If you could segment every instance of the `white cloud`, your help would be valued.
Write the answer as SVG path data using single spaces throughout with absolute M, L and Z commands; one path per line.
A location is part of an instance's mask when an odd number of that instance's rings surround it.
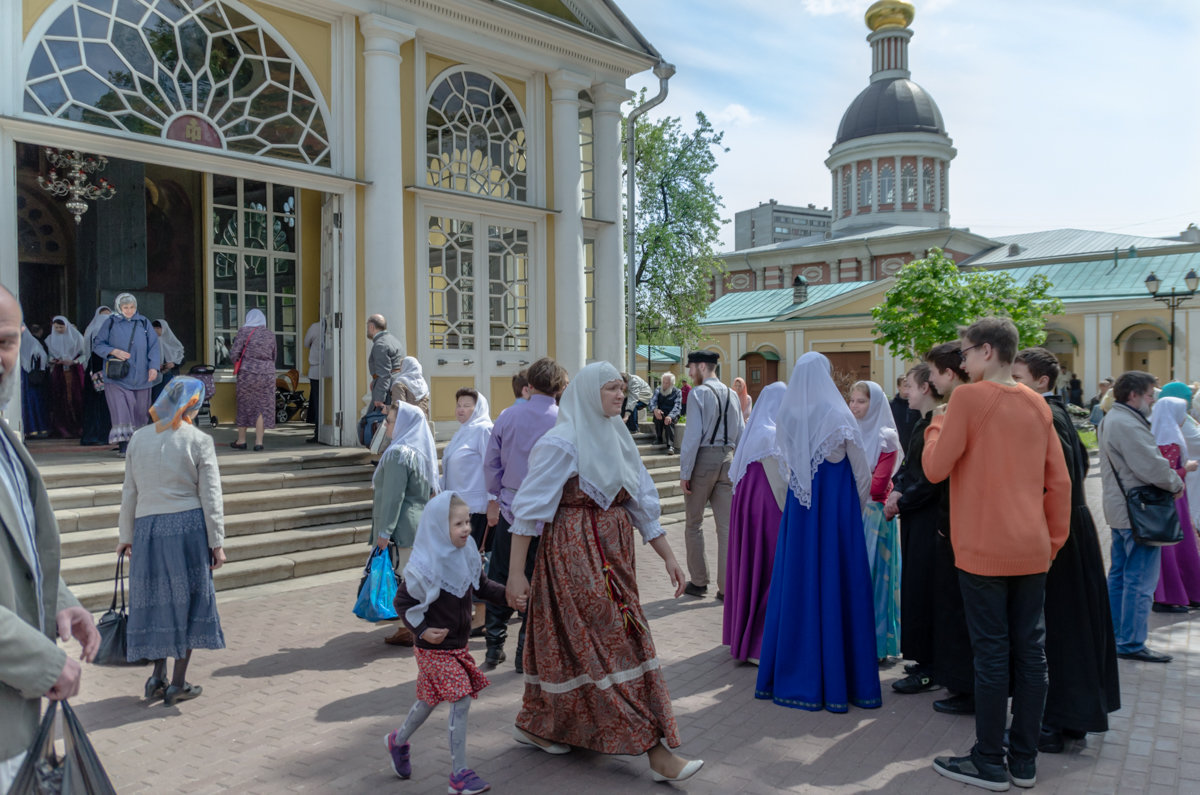
M 763 120 L 754 114 L 741 103 L 731 103 L 710 116 L 710 120 L 717 129 L 723 129 L 733 127 L 740 127 L 758 123 Z

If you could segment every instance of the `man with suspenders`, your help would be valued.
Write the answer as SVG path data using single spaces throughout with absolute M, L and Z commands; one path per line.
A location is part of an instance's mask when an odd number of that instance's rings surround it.
M 685 542 L 689 582 L 685 588 L 685 594 L 702 598 L 708 591 L 709 574 L 704 552 L 702 522 L 706 505 L 711 505 L 716 525 L 718 549 L 717 554 L 717 599 L 724 599 L 726 557 L 732 497 L 732 485 L 729 474 L 735 447 L 744 427 L 740 402 L 729 387 L 714 376 L 720 355 L 709 351 L 697 351 L 688 354 L 688 374 L 695 386 L 689 396 L 689 411 L 680 454 L 680 474 L 686 509 Z

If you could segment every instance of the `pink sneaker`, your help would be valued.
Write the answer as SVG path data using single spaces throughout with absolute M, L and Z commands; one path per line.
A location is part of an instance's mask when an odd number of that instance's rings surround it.
M 390 732 L 386 738 L 386 743 L 391 759 L 392 768 L 398 777 L 405 779 L 410 778 L 412 771 L 410 759 L 410 744 L 406 742 L 398 746 L 395 742 L 395 732 Z
M 484 781 L 471 769 L 464 769 L 451 775 L 449 779 L 448 795 L 476 795 L 490 790 L 490 784 Z

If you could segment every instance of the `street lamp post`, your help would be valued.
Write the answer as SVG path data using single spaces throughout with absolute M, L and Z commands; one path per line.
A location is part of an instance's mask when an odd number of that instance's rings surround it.
M 1200 282 L 1200 277 L 1193 268 L 1183 277 L 1188 291 L 1177 294 L 1176 287 L 1172 287 L 1169 295 L 1160 296 L 1158 293 L 1161 283 L 1153 271 L 1145 280 L 1145 286 L 1153 300 L 1163 303 L 1170 309 L 1169 330 L 1170 368 L 1170 380 L 1175 381 L 1175 316 L 1177 308 L 1184 302 L 1193 297 Z

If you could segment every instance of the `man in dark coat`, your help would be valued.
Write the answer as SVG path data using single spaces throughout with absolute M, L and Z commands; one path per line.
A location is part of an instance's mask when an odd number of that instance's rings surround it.
M 1013 378 L 1044 395 L 1052 413 L 1055 430 L 1059 436 L 1072 482 L 1072 516 L 1069 539 L 1058 553 L 1047 575 L 1044 609 L 1049 687 L 1039 743 L 1040 752 L 1058 753 L 1064 749 L 1064 737 L 1079 739 L 1089 732 L 1108 731 L 1107 714 L 1120 708 L 1120 693 L 1115 641 L 1103 559 L 1095 526 L 1086 502 L 1084 483 L 1088 468 L 1088 455 L 1071 420 L 1062 397 L 1051 391 L 1059 376 L 1059 362 L 1049 350 L 1035 347 L 1020 351 L 1014 361 Z
M 890 403 L 891 410 L 899 437 L 902 451 L 907 451 L 913 433 L 913 429 L 920 415 L 911 409 L 907 397 L 906 377 L 899 377 L 897 381 L 897 387 L 896 392 Z

